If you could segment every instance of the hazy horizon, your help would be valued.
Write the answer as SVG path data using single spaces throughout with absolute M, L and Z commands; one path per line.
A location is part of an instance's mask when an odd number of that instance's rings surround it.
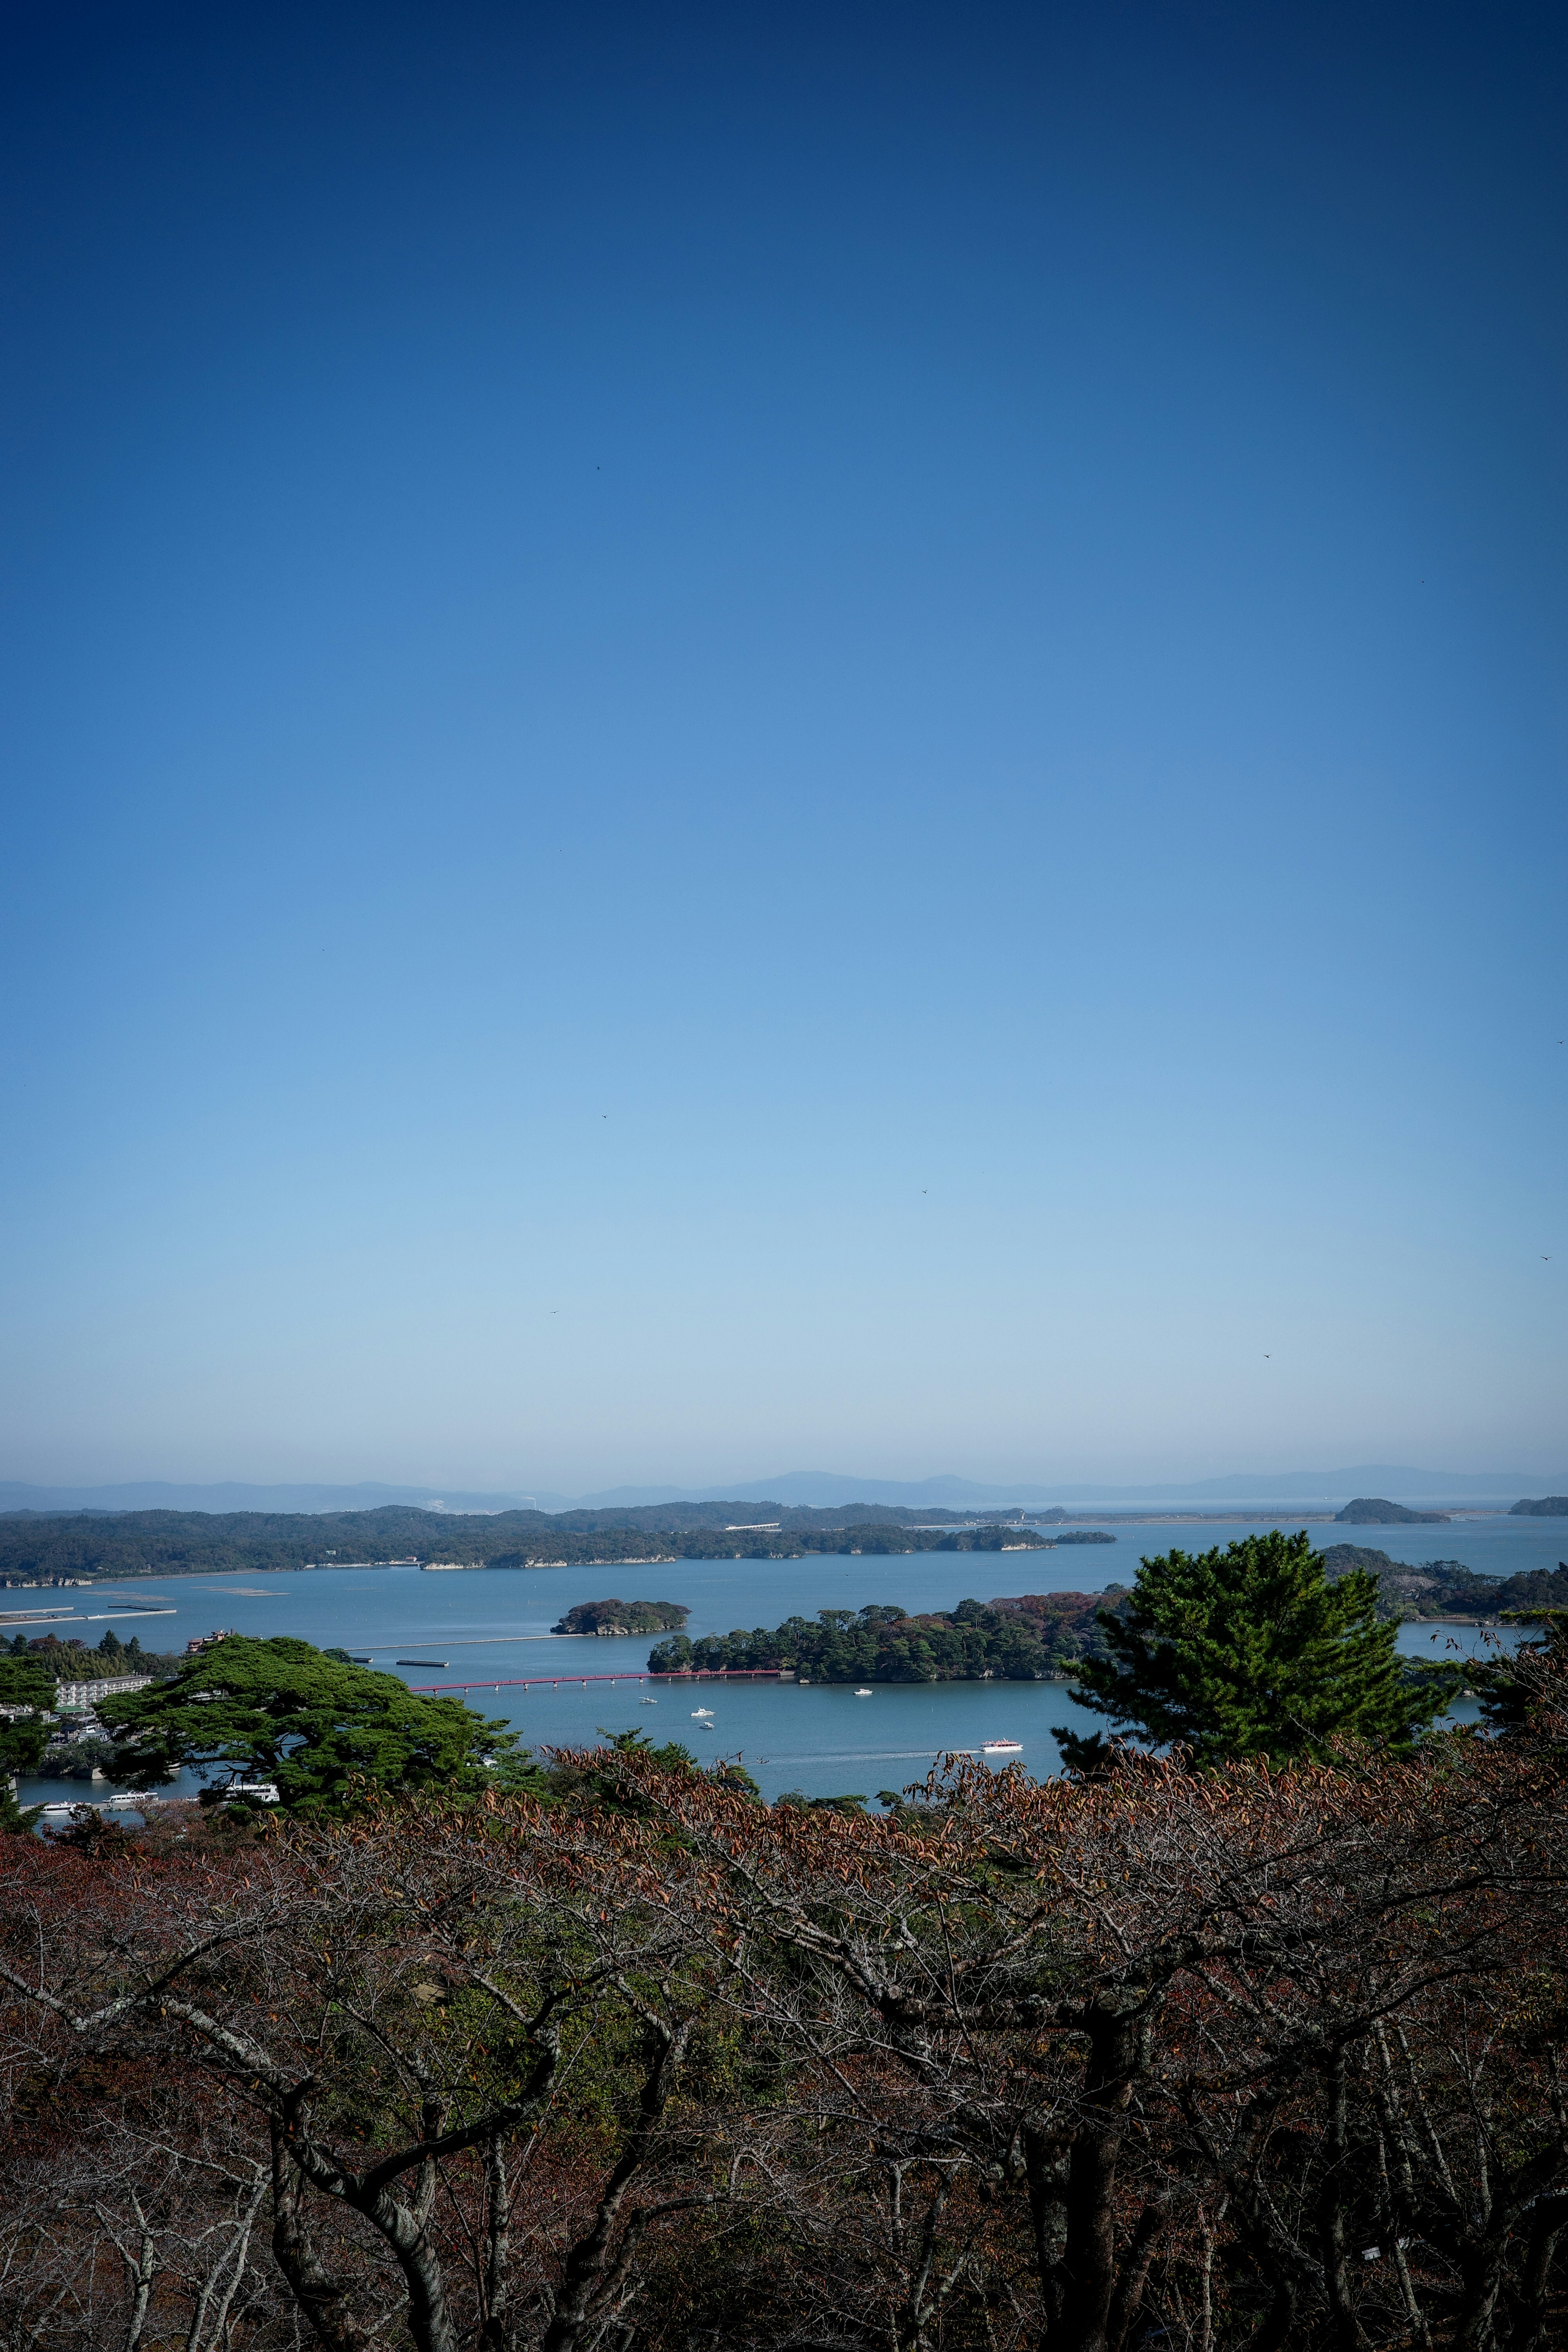
M 268 9 L 86 5 L 11 13 L 0 37 L 6 658 L 0 747 L 8 782 L 0 1469 L 23 1483 L 354 1479 L 576 1494 L 754 1462 L 876 1464 L 879 1478 L 1177 1483 L 1299 1463 L 1560 1464 L 1568 1391 L 1563 825 L 1568 21 L 1530 10 L 821 7 Z
M 373 1509 L 393 1502 L 457 1514 L 531 1507 L 544 1511 L 714 1500 L 839 1507 L 852 1502 L 984 1509 L 1012 1502 L 1034 1508 L 1054 1504 L 1263 1506 L 1337 1507 L 1357 1496 L 1374 1494 L 1397 1502 L 1492 1506 L 1568 1487 L 1568 1470 L 1459 1472 L 1369 1463 L 1327 1470 L 1216 1474 L 1195 1482 L 1042 1482 L 1030 1475 L 988 1483 L 942 1472 L 915 1481 L 827 1471 L 788 1471 L 760 1478 L 622 1485 L 569 1496 L 542 1485 L 471 1492 L 449 1485 L 439 1496 L 430 1486 L 374 1482 L 221 1482 L 130 1481 L 50 1486 L 0 1479 L 0 1512 L 71 1508 L 312 1511 Z

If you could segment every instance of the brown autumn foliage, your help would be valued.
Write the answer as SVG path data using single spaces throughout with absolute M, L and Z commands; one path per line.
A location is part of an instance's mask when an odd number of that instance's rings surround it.
M 1426 2346 L 1534 2352 L 1568 2341 L 1565 1864 L 1562 1685 L 1546 1669 L 1527 1723 L 1505 1738 L 1445 1737 L 1396 1767 L 1347 1756 L 1335 1769 L 1206 1773 L 1137 1761 L 1094 1785 L 957 1769 L 888 1821 L 759 1804 L 737 1786 L 631 1751 L 570 1759 L 563 1801 L 373 1809 L 336 1826 L 279 1827 L 235 1845 L 192 1819 L 118 1850 L 1 1840 L 0 2339 L 10 2352 L 258 2352 L 315 2342 L 333 2352 L 680 2351 L 1010 2352 Z

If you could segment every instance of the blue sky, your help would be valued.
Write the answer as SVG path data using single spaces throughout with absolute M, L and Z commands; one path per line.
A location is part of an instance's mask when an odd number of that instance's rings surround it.
M 1545 8 L 476 7 L 15 7 L 3 20 L 5 926 L 4 1473 L 23 1479 L 363 1477 L 557 1488 L 748 1477 L 805 1463 L 888 1475 L 1180 1477 L 1310 1460 L 1556 1468 L 1564 1464 L 1563 547 L 1564 26 Z

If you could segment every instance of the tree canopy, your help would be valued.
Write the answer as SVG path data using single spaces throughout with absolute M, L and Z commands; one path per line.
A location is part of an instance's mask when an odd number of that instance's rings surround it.
M 19 1808 L 13 1785 L 16 1775 L 37 1772 L 48 1738 L 57 1682 L 53 1671 L 35 1656 L 0 1655 L 0 1832 L 29 1829 L 37 1811 Z
M 776 1628 L 737 1629 L 725 1635 L 671 1636 L 650 1650 L 647 1665 L 654 1672 L 704 1670 L 794 1671 L 804 1678 L 825 1682 L 930 1682 L 985 1676 L 1033 1681 L 1076 1669 L 1081 1654 L 1101 1648 L 1096 1605 L 1121 1590 L 1112 1585 L 1101 1595 L 1075 1592 L 1000 1598 L 987 1604 L 966 1598 L 952 1610 L 912 1616 L 896 1604 L 870 1603 L 858 1611 L 830 1607 L 818 1612 L 816 1623 L 796 1615 Z
M 1332 1740 L 1351 1735 L 1404 1751 L 1441 1710 L 1447 1688 L 1442 1679 L 1407 1668 L 1395 1653 L 1396 1624 L 1377 1620 L 1377 1582 L 1359 1570 L 1330 1581 L 1307 1534 L 1271 1530 L 1196 1556 L 1178 1550 L 1143 1560 L 1131 1595 L 1116 1614 L 1100 1614 L 1110 1656 L 1087 1657 L 1078 1668 L 1074 1698 L 1146 1742 L 1181 1746 L 1200 1765 L 1258 1756 L 1274 1762 L 1325 1756 Z M 1066 1762 L 1080 1769 L 1104 1761 L 1105 1741 L 1058 1730 Z
M 633 1736 L 562 1758 L 555 1802 L 451 1803 L 438 1790 L 271 1829 L 171 1805 L 135 1833 L 89 1817 L 61 1837 L 0 1839 L 0 2344 L 11 2352 L 1542 2352 L 1568 2342 L 1565 1664 L 1531 1644 L 1533 1701 L 1515 1730 L 1441 1734 L 1405 1757 L 1294 1772 L 1136 1757 L 1104 1780 L 938 1771 L 889 1819 L 838 1804 L 759 1803 L 744 1780 Z
M 963 1524 L 968 1515 L 867 1504 L 825 1508 L 729 1501 L 577 1509 L 556 1514 L 521 1508 L 479 1515 L 442 1513 L 403 1504 L 358 1512 L 301 1513 L 171 1511 L 6 1515 L 0 1517 L 0 1576 L 18 1580 L 135 1577 L 195 1570 L 261 1572 L 384 1563 L 395 1558 L 518 1568 L 548 1561 L 640 1565 L 654 1558 L 787 1557 L 804 1551 L 916 1551 L 928 1549 L 929 1526 Z
M 174 1678 L 102 1703 L 100 1712 L 115 1743 L 115 1770 L 138 1790 L 152 1790 L 186 1767 L 237 1771 L 273 1780 L 284 1806 L 305 1812 L 333 1812 L 352 1801 L 356 1782 L 405 1791 L 430 1786 L 462 1796 L 492 1785 L 531 1785 L 535 1776 L 513 1733 L 452 1699 L 417 1696 L 395 1676 L 342 1662 L 300 1639 L 233 1636 L 183 1662 Z

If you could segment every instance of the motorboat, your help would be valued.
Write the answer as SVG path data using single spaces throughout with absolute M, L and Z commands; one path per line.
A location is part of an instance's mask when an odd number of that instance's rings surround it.
M 701 1706 L 692 1711 L 692 1719 L 699 1720 L 712 1717 L 713 1711 Z
M 982 1746 L 982 1753 L 986 1756 L 1002 1755 L 1015 1755 L 1022 1753 L 1022 1743 L 1016 1739 L 1007 1738 L 997 1738 L 984 1741 Z
M 94 1794 L 77 1799 L 47 1801 L 38 1810 L 46 1816 L 72 1813 L 79 1810 L 104 1811 L 115 1810 L 142 1810 L 151 1803 L 168 1801 L 150 1799 L 132 1792 L 114 1792 L 108 1794 Z
M 656 1698 L 645 1696 L 639 1700 L 639 1705 L 643 1706 L 656 1706 L 658 1703 Z
M 869 1697 L 874 1695 L 870 1686 L 861 1686 L 857 1688 L 854 1694 L 858 1698 Z

